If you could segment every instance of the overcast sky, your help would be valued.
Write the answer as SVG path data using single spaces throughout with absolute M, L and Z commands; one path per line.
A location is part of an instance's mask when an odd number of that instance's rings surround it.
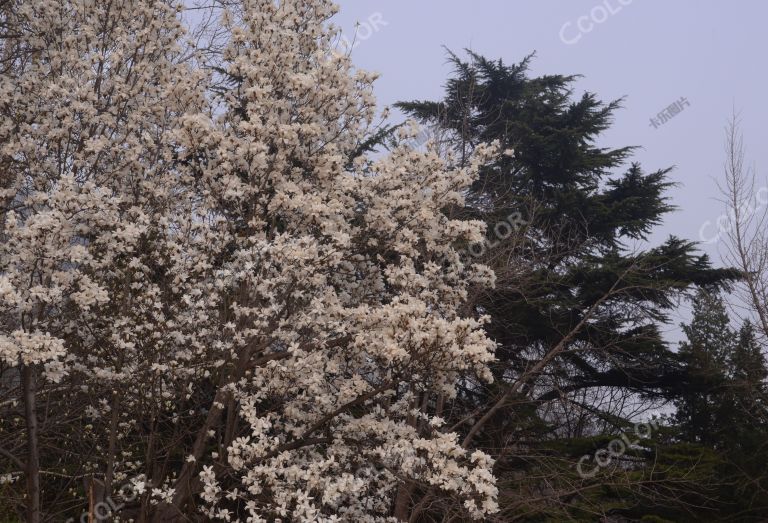
M 768 2 L 745 0 L 737 3 L 720 0 L 477 0 L 473 1 L 443 0 L 336 0 L 342 9 L 335 21 L 351 41 L 359 21 L 353 56 L 357 66 L 382 73 L 375 92 L 382 106 L 404 99 L 439 99 L 450 69 L 442 46 L 458 51 L 468 47 L 484 56 L 512 63 L 535 51 L 531 74 L 581 74 L 576 88 L 593 92 L 604 101 L 625 97 L 624 108 L 616 113 L 613 128 L 604 135 L 602 146 L 641 145 L 635 157 L 647 171 L 674 166 L 671 179 L 680 185 L 669 193 L 678 211 L 668 216 L 653 238 L 658 242 L 670 234 L 693 240 L 706 239 L 701 247 L 719 263 L 716 219 L 725 211 L 718 199 L 717 179 L 722 176 L 724 126 L 734 106 L 741 111 L 748 161 L 756 166 L 762 185 L 768 185 L 760 167 L 768 168 L 768 153 L 761 139 L 761 125 L 768 120 L 766 49 Z M 684 97 L 682 110 L 663 124 L 657 114 Z

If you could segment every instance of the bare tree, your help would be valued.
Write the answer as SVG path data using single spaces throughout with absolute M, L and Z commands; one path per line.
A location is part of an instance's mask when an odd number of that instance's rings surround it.
M 724 181 L 720 186 L 727 213 L 727 225 L 724 232 L 725 244 L 724 262 L 738 268 L 743 274 L 743 280 L 737 288 L 737 303 L 733 304 L 741 315 L 754 319 L 763 342 L 768 339 L 768 205 L 768 186 L 758 187 L 759 182 L 755 169 L 745 164 L 745 150 L 739 114 L 734 111 L 726 126 Z

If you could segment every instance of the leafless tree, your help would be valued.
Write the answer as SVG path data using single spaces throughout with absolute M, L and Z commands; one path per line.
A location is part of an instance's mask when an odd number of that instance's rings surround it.
M 726 208 L 727 225 L 724 231 L 724 262 L 741 270 L 743 274 L 743 280 L 738 287 L 734 306 L 740 314 L 754 320 L 763 342 L 768 341 L 768 204 L 768 185 L 760 185 L 755 169 L 747 165 L 745 159 L 745 150 L 739 114 L 734 111 L 726 126 L 724 178 L 720 188 Z

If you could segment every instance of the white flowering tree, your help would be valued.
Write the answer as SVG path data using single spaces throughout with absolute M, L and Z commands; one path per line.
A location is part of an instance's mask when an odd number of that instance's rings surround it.
M 49 449 L 88 446 L 96 441 L 80 441 L 78 425 L 57 425 L 60 419 L 84 417 L 88 403 L 85 397 L 57 406 L 55 417 L 37 411 L 37 403 L 88 390 L 109 391 L 106 407 L 119 403 L 117 391 L 106 382 L 126 375 L 137 356 L 135 338 L 147 338 L 136 319 L 158 289 L 140 278 L 147 242 L 153 243 L 153 230 L 170 237 L 170 218 L 185 216 L 175 192 L 183 189 L 170 157 L 169 140 L 183 110 L 201 111 L 204 91 L 200 75 L 174 60 L 183 31 L 173 4 L 140 0 L 128 2 L 52 1 L 33 2 L 11 1 L 2 4 L 2 75 L 0 79 L 0 236 L 0 356 L 4 369 L 4 382 L 13 385 L 13 370 L 20 370 L 25 440 L 23 459 L 13 456 L 26 478 L 25 504 L 28 522 L 41 520 L 41 472 L 41 463 L 62 460 Z M 105 437 L 114 444 L 89 460 L 109 484 L 115 471 L 117 423 Z M 37 425 L 42 422 L 51 441 L 41 450 Z M 13 433 L 12 411 L 4 434 Z M 74 478 L 86 472 L 80 468 L 68 472 Z
M 180 22 L 181 7 L 169 1 L 13 0 L 0 6 L 0 116 L 0 369 L 5 377 L 0 452 L 6 478 L 25 480 L 3 486 L 31 521 L 96 509 L 104 501 L 124 518 L 171 521 L 201 518 L 229 521 L 402 521 L 420 510 L 413 499 L 428 500 L 453 517 L 480 519 L 495 511 L 496 489 L 489 456 L 467 447 L 440 415 L 462 379 L 487 380 L 493 345 L 463 305 L 473 287 L 492 285 L 493 275 L 483 266 L 464 264 L 455 249 L 483 237 L 480 223 L 451 220 L 445 210 L 460 203 L 475 168 L 454 170 L 435 154 L 398 147 L 386 155 L 361 155 L 361 146 L 376 130 L 371 74 L 354 70 L 347 55 L 335 52 L 337 33 L 328 22 L 336 7 L 324 0 L 248 0 L 207 7 L 205 33 L 227 39 L 221 48 L 188 41 Z

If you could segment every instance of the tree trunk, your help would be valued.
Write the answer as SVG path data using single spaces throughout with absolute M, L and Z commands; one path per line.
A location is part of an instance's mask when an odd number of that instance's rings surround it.
M 109 440 L 108 457 L 104 483 L 105 498 L 110 498 L 113 492 L 114 466 L 117 450 L 117 437 L 119 418 L 119 398 L 117 393 L 113 393 L 113 400 L 111 403 L 111 409 L 110 427 Z
M 38 440 L 38 429 L 36 403 L 36 378 L 34 366 L 22 365 L 22 382 L 27 434 L 27 459 L 26 476 L 27 498 L 27 523 L 41 523 L 40 493 L 39 455 Z
M 398 487 L 395 501 L 395 505 L 393 515 L 398 521 L 408 522 L 409 518 L 409 512 L 413 491 L 413 484 L 409 482 L 403 482 Z

